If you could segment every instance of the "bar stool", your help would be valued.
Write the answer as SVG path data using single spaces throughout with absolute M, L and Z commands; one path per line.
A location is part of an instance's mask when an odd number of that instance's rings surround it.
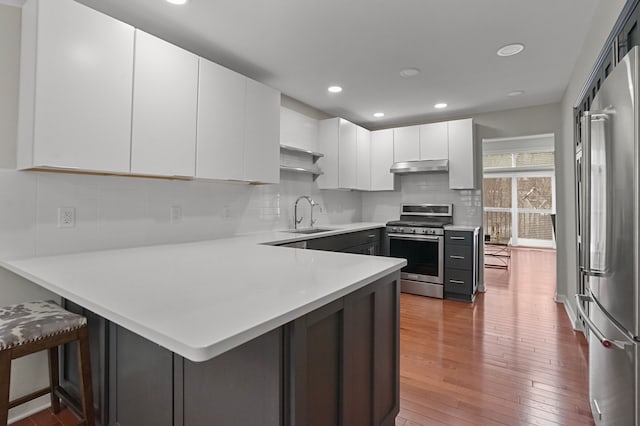
M 87 321 L 85 317 L 67 311 L 51 301 L 34 301 L 0 308 L 0 425 L 7 425 L 8 410 L 50 392 L 51 406 L 55 413 L 60 412 L 60 398 L 71 408 L 75 408 L 67 393 L 59 385 L 59 375 L 58 346 L 74 341 L 78 341 L 78 363 L 82 401 L 81 413 L 83 417 L 79 425 L 94 426 L 95 418 L 93 403 Z M 37 391 L 12 401 L 9 400 L 11 360 L 43 350 L 48 350 L 49 366 L 49 387 Z

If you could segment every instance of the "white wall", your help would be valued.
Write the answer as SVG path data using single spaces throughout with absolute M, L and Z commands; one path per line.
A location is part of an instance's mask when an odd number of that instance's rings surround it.
M 576 232 L 574 194 L 575 194 L 573 132 L 573 106 L 589 75 L 606 40 L 626 2 L 625 0 L 600 0 L 591 23 L 589 31 L 571 76 L 570 82 L 566 90 L 561 103 L 562 133 L 562 144 L 556 143 L 557 159 L 557 191 L 558 213 L 557 221 L 558 241 L 558 255 L 557 260 L 558 266 L 558 299 L 564 300 L 572 320 L 575 318 L 575 305 L 574 298 L 578 285 L 576 272 L 577 268 L 576 247 L 577 236 Z
M 223 182 L 181 181 L 104 176 L 15 171 L 20 31 L 20 8 L 0 5 L 0 258 L 41 255 L 217 238 L 242 233 L 291 228 L 293 221 L 293 203 L 299 195 L 310 195 L 321 204 L 323 212 L 314 212 L 320 226 L 361 221 L 361 197 L 357 192 L 319 191 L 311 176 L 283 172 L 280 185 L 252 185 Z M 13 362 L 10 395 L 14 398 L 45 386 L 47 379 L 46 357 L 39 354 Z M 36 299 L 57 298 L 53 294 L 0 268 L 0 306 Z M 76 208 L 76 226 L 72 228 L 57 228 L 57 208 L 68 205 Z M 29 405 L 11 410 L 10 417 L 15 420 L 47 403 L 46 396 Z M 180 223 L 170 224 L 170 206 L 181 206 L 183 219 Z M 307 113 L 308 106 L 288 100 L 287 107 Z M 302 214 L 308 219 L 308 206 L 302 205 Z

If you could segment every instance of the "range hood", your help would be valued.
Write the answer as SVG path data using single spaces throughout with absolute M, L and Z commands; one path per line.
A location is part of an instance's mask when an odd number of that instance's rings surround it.
M 446 158 L 442 160 L 422 160 L 401 162 L 397 162 L 392 165 L 390 172 L 396 174 L 420 173 L 433 172 L 448 172 L 449 168 L 449 162 Z

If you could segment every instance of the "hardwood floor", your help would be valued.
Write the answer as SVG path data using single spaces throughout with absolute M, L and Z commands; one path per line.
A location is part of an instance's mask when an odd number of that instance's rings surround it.
M 588 403 L 587 344 L 582 335 L 573 331 L 563 306 L 554 302 L 555 284 L 555 251 L 513 249 L 509 270 L 485 268 L 486 293 L 478 295 L 474 304 L 426 298 L 407 294 L 401 294 L 401 391 L 401 409 L 396 424 L 401 426 L 466 425 L 593 425 Z
M 555 287 L 555 251 L 513 249 L 509 270 L 485 268 L 486 293 L 478 296 L 474 304 L 435 299 L 405 294 L 401 294 L 401 411 L 396 423 L 402 426 L 461 425 L 593 425 L 588 403 L 587 360 L 588 350 L 583 335 L 573 332 L 562 305 L 553 302 Z M 73 415 L 67 411 L 56 417 L 46 410 L 14 425 L 18 426 L 65 426 L 74 424 Z

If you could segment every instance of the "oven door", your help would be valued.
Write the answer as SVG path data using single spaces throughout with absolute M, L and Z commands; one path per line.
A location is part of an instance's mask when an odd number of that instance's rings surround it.
M 444 237 L 432 235 L 418 235 L 388 234 L 390 247 L 389 252 L 391 257 L 403 258 L 407 260 L 407 266 L 402 269 L 401 274 L 401 279 L 439 284 L 443 284 L 444 278 L 444 267 L 443 263 L 444 253 Z

